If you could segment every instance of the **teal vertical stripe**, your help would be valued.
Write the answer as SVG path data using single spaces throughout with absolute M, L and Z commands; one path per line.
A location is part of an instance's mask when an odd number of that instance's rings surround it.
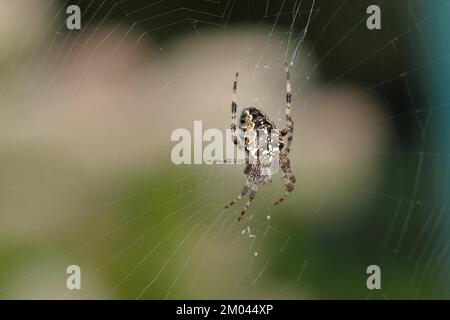
M 444 106 L 439 112 L 438 122 L 436 128 L 433 132 L 436 140 L 436 145 L 440 148 L 439 152 L 448 155 L 450 152 L 450 0 L 426 0 L 424 3 L 426 16 L 433 15 L 429 23 L 427 23 L 425 30 L 427 36 L 428 48 L 431 54 L 431 59 L 436 61 L 428 71 L 429 91 L 433 97 L 434 104 Z M 445 193 L 443 193 L 443 200 L 447 205 L 450 204 L 449 173 L 450 161 L 450 157 L 446 157 L 446 168 L 442 168 L 442 187 Z
M 428 71 L 427 75 L 429 84 L 428 91 L 432 96 L 434 103 L 444 107 L 433 117 L 437 117 L 437 122 L 431 133 L 434 135 L 433 139 L 436 139 L 433 144 L 437 146 L 439 154 L 444 155 L 442 163 L 443 165 L 436 168 L 438 179 L 437 184 L 441 199 L 446 213 L 450 215 L 449 207 L 450 201 L 450 130 L 450 0 L 427 0 L 423 2 L 425 7 L 424 14 L 427 15 L 433 14 L 433 17 L 427 25 L 425 29 L 428 48 L 431 54 L 431 60 L 436 61 Z M 450 284 L 445 280 L 444 287 L 445 297 L 449 299 L 450 293 Z M 447 215 L 446 224 L 444 227 L 444 231 L 450 232 L 450 217 Z M 447 250 L 446 255 L 447 266 L 442 266 L 448 269 L 450 250 Z M 449 242 L 444 247 L 448 248 Z

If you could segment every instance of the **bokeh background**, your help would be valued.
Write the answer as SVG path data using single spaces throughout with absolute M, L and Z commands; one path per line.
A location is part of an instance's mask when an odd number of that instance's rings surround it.
M 2 299 L 337 299 L 445 299 L 450 297 L 448 196 L 449 158 L 449 1 L 434 1 L 212 0 L 134 0 L 112 1 L 5 0 L 0 2 L 0 295 Z M 223 204 L 238 194 L 245 180 L 241 165 L 174 165 L 170 160 L 172 130 L 184 127 L 193 133 L 193 120 L 203 120 L 203 128 L 229 128 L 232 79 L 239 70 L 238 107 L 257 106 L 266 111 L 279 126 L 283 126 L 285 84 L 282 66 L 284 61 L 292 62 L 293 100 L 295 131 L 291 161 L 298 182 L 295 191 L 282 205 L 271 207 L 284 189 L 278 176 L 270 186 L 262 186 L 244 221 L 236 222 L 242 202 L 224 212 Z M 366 8 L 373 3 L 381 6 L 382 30 L 369 31 L 366 27 Z M 82 290 L 66 290 L 66 267 L 74 264 L 82 268 Z M 82 11 L 81 31 L 66 29 L 66 7 L 77 3 Z M 382 290 L 368 290 L 366 268 L 373 263 L 381 267 Z

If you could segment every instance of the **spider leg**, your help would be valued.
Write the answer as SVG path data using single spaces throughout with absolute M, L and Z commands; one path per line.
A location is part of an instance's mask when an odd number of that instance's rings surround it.
M 225 209 L 230 207 L 235 204 L 244 196 L 250 191 L 250 185 L 248 180 L 247 180 L 239 195 L 235 198 L 229 202 L 227 202 L 224 206 Z
M 285 186 L 285 190 L 284 195 L 272 204 L 276 205 L 282 202 L 286 196 L 288 196 L 293 190 L 295 186 L 296 179 L 294 175 L 291 170 L 290 164 L 290 160 L 286 157 L 282 156 L 280 156 L 280 162 L 282 174 L 283 181 Z
M 287 155 L 290 151 L 290 147 L 293 137 L 293 125 L 294 127 L 293 121 L 291 115 L 292 110 L 291 108 L 292 90 L 290 78 L 289 68 L 287 63 L 285 63 L 286 83 L 286 112 L 285 110 L 286 123 L 285 127 L 280 131 L 281 136 L 287 136 L 287 141 L 285 146 L 284 147 L 285 152 Z
M 231 105 L 231 126 L 232 138 L 235 145 L 237 145 L 236 126 L 236 122 L 237 102 L 237 93 L 236 95 L 237 84 L 239 73 L 235 73 L 235 78 L 233 84 L 232 104 Z
M 249 208 L 256 195 L 257 191 L 257 186 L 256 184 L 252 184 L 249 191 L 249 198 L 246 203 L 242 209 L 239 217 L 238 220 L 239 221 L 241 220 L 243 216 Z

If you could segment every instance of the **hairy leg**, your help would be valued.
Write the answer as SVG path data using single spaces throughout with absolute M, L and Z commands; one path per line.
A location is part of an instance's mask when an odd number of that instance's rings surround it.
M 256 196 L 257 190 L 257 186 L 256 184 L 252 184 L 249 191 L 249 198 L 246 203 L 242 209 L 239 217 L 238 220 L 239 221 L 241 220 L 243 216 L 249 208 L 251 206 L 252 202 Z
M 282 197 L 275 201 L 273 205 L 276 205 L 282 202 L 286 196 L 287 196 L 294 190 L 296 179 L 294 175 L 291 170 L 290 161 L 286 156 L 282 155 L 280 155 L 280 164 L 282 176 L 285 188 L 285 191 Z
M 292 113 L 291 105 L 292 93 L 292 89 L 290 79 L 290 75 L 288 65 L 289 64 L 285 63 L 286 81 L 286 112 L 285 110 L 286 123 L 285 127 L 280 131 L 281 136 L 287 136 L 286 140 L 286 144 L 284 147 L 287 155 L 290 151 L 290 147 L 293 137 L 293 128 L 294 126 L 291 113 Z
M 235 79 L 233 83 L 233 92 L 232 96 L 231 113 L 231 125 L 232 137 L 234 144 L 237 144 L 236 127 L 236 123 L 237 103 L 237 93 L 236 95 L 238 77 L 239 73 L 235 73 Z

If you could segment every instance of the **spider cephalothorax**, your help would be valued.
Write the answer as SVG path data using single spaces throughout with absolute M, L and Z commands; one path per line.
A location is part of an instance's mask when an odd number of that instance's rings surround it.
M 233 84 L 233 92 L 231 108 L 232 118 L 231 128 L 233 142 L 245 150 L 246 156 L 246 166 L 243 173 L 248 176 L 245 184 L 239 195 L 233 200 L 226 204 L 225 208 L 230 207 L 243 197 L 248 194 L 249 198 L 241 212 L 239 221 L 251 204 L 256 195 L 258 184 L 268 183 L 272 181 L 272 170 L 275 161 L 281 172 L 285 186 L 285 191 L 284 196 L 277 200 L 274 205 L 280 203 L 294 188 L 296 179 L 291 171 L 290 162 L 288 156 L 293 133 L 293 123 L 291 115 L 291 88 L 289 71 L 287 63 L 285 65 L 286 79 L 286 125 L 280 132 L 266 114 L 257 108 L 251 107 L 243 109 L 239 118 L 238 133 L 237 132 L 236 115 L 237 109 L 236 94 L 238 73 L 236 73 L 236 77 Z

